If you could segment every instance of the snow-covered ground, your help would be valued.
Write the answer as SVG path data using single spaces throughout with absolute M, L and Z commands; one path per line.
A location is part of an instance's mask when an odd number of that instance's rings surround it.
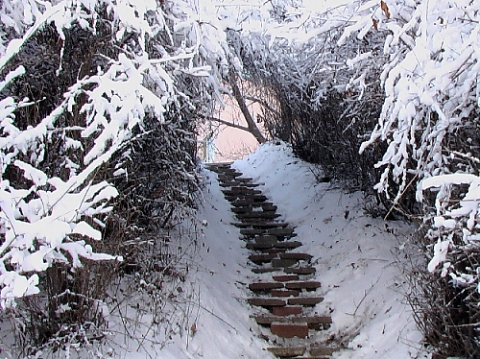
M 332 339 L 332 345 L 342 344 L 345 348 L 335 353 L 333 358 L 383 358 L 387 359 L 428 358 L 421 351 L 422 336 L 417 330 L 404 296 L 405 282 L 400 261 L 405 255 L 404 250 L 413 229 L 401 222 L 388 222 L 370 217 L 364 213 L 362 193 L 347 193 L 329 183 L 317 183 L 311 165 L 295 158 L 288 147 L 283 144 L 268 143 L 245 159 L 235 162 L 233 166 L 258 183 L 262 183 L 261 189 L 276 204 L 283 219 L 295 227 L 298 238 L 303 244 L 302 251 L 312 254 L 325 300 L 314 309 L 320 314 L 331 313 L 333 324 L 326 334 Z M 195 318 L 195 331 L 188 334 L 188 339 L 173 341 L 162 350 L 161 358 L 247 358 L 258 359 L 272 357 L 264 349 L 268 344 L 258 336 L 261 331 L 250 317 L 252 309 L 244 299 L 249 295 L 246 287 L 252 276 L 249 266 L 244 242 L 240 240 L 239 230 L 229 225 L 233 220 L 228 203 L 223 197 L 214 173 L 204 170 L 205 185 L 199 219 L 205 223 L 199 245 L 198 272 L 192 275 L 199 292 L 199 306 Z
M 326 299 L 314 309 L 319 314 L 330 314 L 334 323 L 325 334 L 331 345 L 342 348 L 332 356 L 336 359 L 387 359 L 430 358 L 422 350 L 422 336 L 417 330 L 404 295 L 406 284 L 402 272 L 402 263 L 413 228 L 402 222 L 386 222 L 380 219 L 374 219 L 365 214 L 362 193 L 348 193 L 330 183 L 318 183 L 314 176 L 321 170 L 294 157 L 289 147 L 281 143 L 267 143 L 245 159 L 235 162 L 233 166 L 261 185 L 261 189 L 277 206 L 283 220 L 294 226 L 299 239 L 303 244 L 302 251 L 314 256 L 313 262 L 317 270 L 316 279 L 323 284 L 319 291 Z M 204 180 L 197 220 L 184 237 L 180 236 L 169 244 L 171 256 L 177 258 L 178 272 L 187 273 L 169 278 L 141 278 L 139 287 L 121 299 L 122 293 L 128 293 L 127 280 L 123 279 L 112 293 L 115 310 L 109 315 L 110 331 L 100 350 L 90 348 L 88 357 L 137 359 L 144 358 L 175 359 L 199 358 L 212 359 L 260 359 L 275 358 L 264 348 L 272 346 L 260 337 L 261 330 L 250 316 L 254 310 L 245 300 L 250 294 L 247 286 L 254 278 L 247 258 L 248 252 L 237 228 L 230 224 L 235 221 L 229 204 L 224 198 L 214 173 L 203 169 Z M 39 358 L 69 358 L 68 353 L 39 354 Z M 192 229 L 196 229 L 197 236 L 191 236 Z M 155 294 L 159 287 L 163 292 Z M 0 355 L 10 353 L 4 350 Z

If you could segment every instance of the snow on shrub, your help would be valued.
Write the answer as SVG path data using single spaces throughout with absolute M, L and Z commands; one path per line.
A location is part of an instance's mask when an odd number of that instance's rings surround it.
M 442 277 L 435 286 L 425 285 L 423 295 L 429 297 L 417 310 L 428 340 L 439 347 L 443 355 L 478 355 L 478 308 L 480 289 L 480 248 L 478 244 L 480 238 L 479 223 L 480 179 L 478 175 L 479 160 L 472 155 L 478 148 L 478 122 L 480 90 L 478 79 L 480 75 L 480 2 L 467 0 L 393 0 L 389 1 L 365 1 L 359 6 L 357 17 L 345 33 L 341 41 L 355 34 L 360 38 L 370 31 L 385 33 L 384 51 L 389 57 L 381 78 L 386 97 L 379 120 L 370 137 L 361 147 L 360 152 L 380 141 L 388 146 L 376 167 L 384 170 L 375 188 L 398 204 L 407 193 L 416 193 L 416 200 L 424 206 L 426 223 L 430 226 L 426 237 L 429 261 L 427 270 Z
M 41 2 L 24 0 L 12 2 L 0 2 L 0 15 L 3 24 L 0 28 L 0 109 L 0 208 L 0 301 L 4 308 L 15 304 L 15 299 L 40 292 L 38 273 L 44 272 L 55 262 L 65 263 L 73 269 L 82 265 L 81 258 L 93 260 L 113 260 L 114 256 L 95 253 L 87 242 L 101 240 L 105 219 L 113 208 L 108 203 L 120 193 L 104 175 L 106 165 L 113 165 L 116 175 L 127 172 L 121 164 L 129 162 L 130 144 L 143 135 L 145 118 L 164 123 L 165 117 L 186 106 L 191 113 L 199 104 L 207 109 L 214 96 L 219 96 L 221 77 L 228 69 L 226 37 L 222 27 L 201 21 L 190 1 L 160 2 L 153 0 L 142 1 L 120 0 L 86 0 Z M 48 99 L 53 108 L 48 108 L 49 114 L 27 119 L 27 125 L 17 119 L 20 110 L 43 103 L 44 99 L 19 99 L 11 95 L 10 85 L 30 73 L 21 66 L 12 69 L 31 40 L 47 28 L 53 35 L 60 59 L 56 74 L 60 78 L 64 71 L 64 57 L 79 38 L 85 42 L 95 38 L 103 40 L 91 43 L 93 59 L 77 59 L 82 67 L 76 76 L 64 76 L 69 82 L 61 98 Z M 175 146 L 176 140 L 167 139 L 170 145 Z M 202 11 L 216 11 L 205 7 Z
M 401 184 L 394 196 L 398 201 L 409 182 L 408 174 L 422 179 L 426 173 L 429 176 L 441 174 L 447 170 L 450 153 L 444 146 L 446 136 L 452 133 L 471 117 L 478 108 L 478 100 L 479 88 L 476 80 L 480 72 L 479 51 L 480 40 L 478 33 L 480 29 L 479 20 L 480 3 L 470 1 L 410 1 L 385 2 L 369 1 L 359 9 L 359 20 L 346 31 L 345 36 L 359 30 L 359 37 L 374 27 L 379 31 L 388 32 L 383 50 L 391 57 L 383 72 L 382 77 L 386 98 L 379 121 L 369 140 L 362 145 L 361 152 L 378 140 L 388 141 L 388 149 L 376 167 L 385 167 L 383 175 L 376 188 L 388 194 L 388 181 L 392 179 Z

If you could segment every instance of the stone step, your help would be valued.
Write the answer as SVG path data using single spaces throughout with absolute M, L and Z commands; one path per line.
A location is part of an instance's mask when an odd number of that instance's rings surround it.
M 284 288 L 284 284 L 279 282 L 255 282 L 257 283 L 253 283 L 249 284 L 249 288 L 251 291 L 258 292 L 262 292 L 269 291 L 273 289 L 280 289 Z
M 270 326 L 273 322 L 292 323 L 307 323 L 310 329 L 318 330 L 325 329 L 329 328 L 332 322 L 331 316 L 302 316 L 284 317 L 280 317 L 261 315 L 255 315 L 251 317 L 260 325 L 266 326 Z
M 296 290 L 298 289 L 315 290 L 321 286 L 321 283 L 317 281 L 299 281 L 297 282 L 287 282 L 284 284 L 286 289 L 291 289 Z
M 271 324 L 270 329 L 273 334 L 283 338 L 290 338 L 297 337 L 304 338 L 308 336 L 308 331 L 309 329 L 307 323 L 287 323 L 275 322 Z
M 300 356 L 304 354 L 306 350 L 306 346 L 302 346 L 298 347 L 271 347 L 266 349 L 276 356 L 282 358 L 289 358 L 296 357 Z
M 285 300 L 274 298 L 255 297 L 257 298 L 249 298 L 247 299 L 248 303 L 252 305 L 257 306 L 268 308 L 269 307 L 278 307 L 285 306 L 286 304 Z

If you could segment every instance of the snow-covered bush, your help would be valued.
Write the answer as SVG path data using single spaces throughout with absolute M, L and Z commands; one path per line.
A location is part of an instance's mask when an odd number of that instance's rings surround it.
M 296 154 L 309 161 L 322 164 L 330 177 L 346 179 L 356 188 L 369 189 L 376 183 L 377 177 L 373 166 L 381 157 L 382 146 L 368 151 L 368 156 L 359 156 L 357 149 L 365 139 L 364 134 L 374 128 L 384 97 L 380 84 L 379 75 L 386 60 L 383 50 L 384 35 L 379 33 L 367 34 L 364 39 L 347 38 L 342 45 L 338 43 L 356 8 L 351 3 L 320 13 L 307 13 L 300 5 L 286 4 L 282 7 L 277 3 L 272 20 L 259 29 L 253 28 L 247 37 L 241 38 L 244 43 L 238 52 L 242 59 L 249 80 L 270 90 L 264 92 L 264 102 L 269 102 L 275 109 L 263 113 L 261 119 L 273 137 L 278 137 L 292 144 Z M 235 32 L 232 37 L 241 36 Z
M 170 226 L 191 210 L 193 195 L 197 182 L 195 174 L 195 112 L 213 107 L 211 102 L 220 87 L 218 77 L 226 63 L 224 49 L 220 46 L 222 29 L 214 30 L 202 22 L 189 1 L 172 1 L 86 0 L 41 2 L 26 0 L 0 3 L 1 28 L 0 67 L 0 256 L 0 299 L 3 309 L 15 307 L 25 341 L 41 345 L 86 321 L 95 326 L 102 323 L 102 303 L 109 277 L 114 274 L 113 266 L 98 261 L 119 259 L 128 252 L 122 242 L 137 238 L 146 231 Z
M 478 231 L 478 160 L 475 154 L 480 143 L 478 130 L 479 96 L 478 78 L 480 74 L 479 58 L 480 4 L 474 1 L 365 1 L 359 8 L 354 22 L 345 33 L 344 38 L 357 33 L 359 38 L 370 32 L 385 33 L 384 52 L 389 58 L 380 78 L 386 95 L 378 122 L 369 139 L 361 146 L 361 152 L 380 142 L 387 145 L 383 158 L 375 165 L 384 172 L 375 188 L 390 198 L 398 210 L 402 201 L 413 202 L 414 198 L 424 205 L 424 214 L 430 227 L 426 237 L 430 252 L 428 270 L 444 278 L 434 286 L 424 286 L 430 290 L 426 295 L 440 300 L 430 302 L 423 310 L 427 316 L 422 319 L 430 324 L 426 329 L 427 339 L 440 347 L 444 354 L 462 354 L 472 357 L 478 356 L 479 345 L 478 320 L 480 253 L 477 243 Z M 442 313 L 444 318 L 440 321 L 437 313 Z

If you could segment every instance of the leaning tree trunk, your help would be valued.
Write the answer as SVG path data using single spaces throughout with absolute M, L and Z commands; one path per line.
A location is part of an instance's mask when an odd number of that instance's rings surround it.
M 234 98 L 235 98 L 245 119 L 246 120 L 249 132 L 254 136 L 258 143 L 262 144 L 266 142 L 266 139 L 258 127 L 247 105 L 238 85 L 236 76 L 233 71 L 230 71 L 229 76 L 229 82 L 232 88 Z

